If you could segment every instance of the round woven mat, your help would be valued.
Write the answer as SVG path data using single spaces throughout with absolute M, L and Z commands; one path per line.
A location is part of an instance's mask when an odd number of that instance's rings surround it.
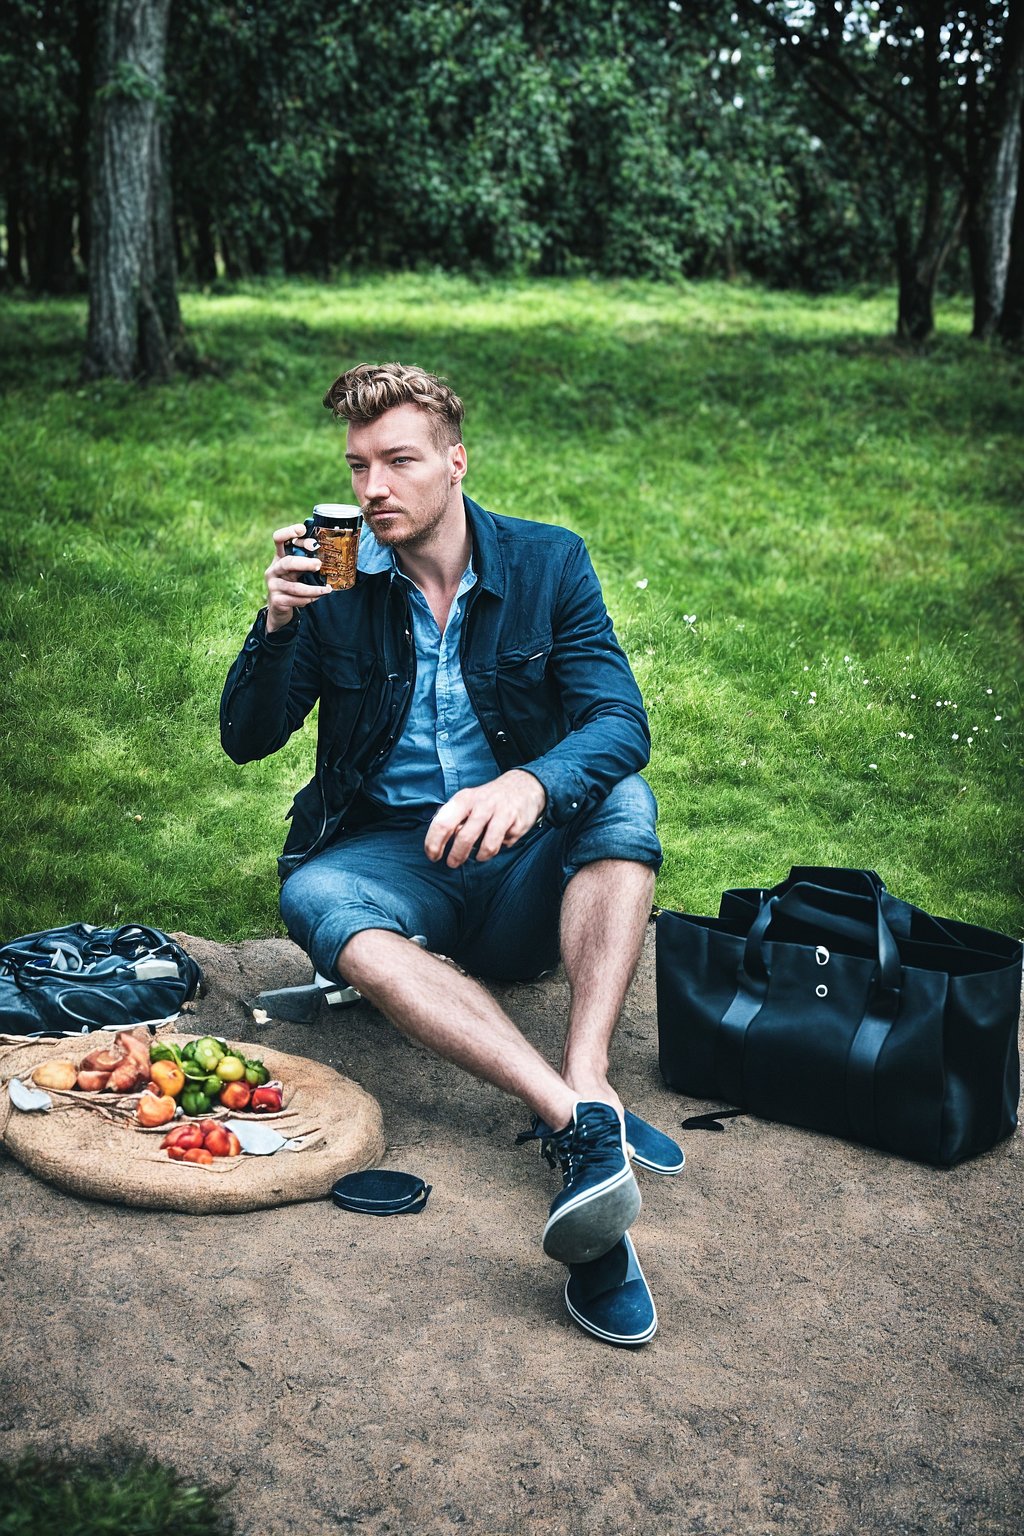
M 326 1197 L 339 1176 L 378 1164 L 385 1145 L 378 1101 L 356 1084 L 323 1064 L 237 1041 L 247 1056 L 259 1056 L 273 1076 L 285 1085 L 282 1115 L 231 1116 L 271 1125 L 287 1138 L 302 1138 L 302 1150 L 280 1150 L 271 1156 L 218 1157 L 211 1167 L 171 1161 L 159 1144 L 168 1127 L 145 1131 L 132 1118 L 108 1118 L 114 1097 L 106 1094 L 64 1094 L 48 1090 L 54 1106 L 49 1113 L 24 1113 L 11 1106 L 7 1085 L 13 1076 L 29 1082 L 32 1068 L 53 1058 L 78 1062 L 95 1047 L 110 1043 L 110 1031 L 14 1046 L 0 1050 L 0 1136 L 5 1150 L 36 1175 L 68 1193 L 128 1205 L 193 1213 L 240 1212 Z M 190 1037 L 160 1030 L 158 1039 L 184 1044 Z

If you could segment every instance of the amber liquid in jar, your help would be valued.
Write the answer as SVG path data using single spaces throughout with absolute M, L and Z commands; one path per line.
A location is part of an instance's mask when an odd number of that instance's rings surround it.
M 316 553 L 320 561 L 320 577 L 334 590 L 347 590 L 355 585 L 362 518 L 358 507 L 338 504 L 319 504 L 313 508 L 312 531 L 318 546 Z

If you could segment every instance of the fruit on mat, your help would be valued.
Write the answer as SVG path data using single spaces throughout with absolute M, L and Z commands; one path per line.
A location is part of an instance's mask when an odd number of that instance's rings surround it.
M 185 1087 L 185 1076 L 180 1066 L 175 1062 L 170 1060 L 158 1060 L 150 1063 L 150 1074 L 151 1082 L 156 1083 L 162 1092 L 176 1099 Z
M 226 1083 L 221 1089 L 220 1102 L 223 1106 L 235 1112 L 249 1108 L 252 1091 L 244 1081 Z
M 146 1091 L 141 1095 L 136 1110 L 136 1117 L 142 1126 L 149 1128 L 168 1123 L 175 1115 L 177 1106 L 173 1096 Z
M 43 1063 L 34 1069 L 31 1075 L 33 1081 L 38 1087 L 59 1090 L 75 1089 L 78 1073 L 73 1063 L 67 1060 L 56 1059 Z

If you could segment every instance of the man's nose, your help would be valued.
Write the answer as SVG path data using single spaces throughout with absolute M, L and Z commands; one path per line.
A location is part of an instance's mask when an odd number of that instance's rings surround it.
M 385 500 L 390 496 L 390 488 L 385 471 L 385 466 L 375 466 L 371 464 L 368 469 L 367 477 L 363 488 L 365 499 L 369 502 Z

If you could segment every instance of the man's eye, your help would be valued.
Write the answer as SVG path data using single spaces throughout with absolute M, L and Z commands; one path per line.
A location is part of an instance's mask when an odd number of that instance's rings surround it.
M 365 466 L 361 464 L 351 463 L 349 464 L 350 470 L 353 474 L 365 472 Z
M 398 457 L 392 460 L 392 463 L 396 465 L 401 465 L 412 461 L 407 457 Z

